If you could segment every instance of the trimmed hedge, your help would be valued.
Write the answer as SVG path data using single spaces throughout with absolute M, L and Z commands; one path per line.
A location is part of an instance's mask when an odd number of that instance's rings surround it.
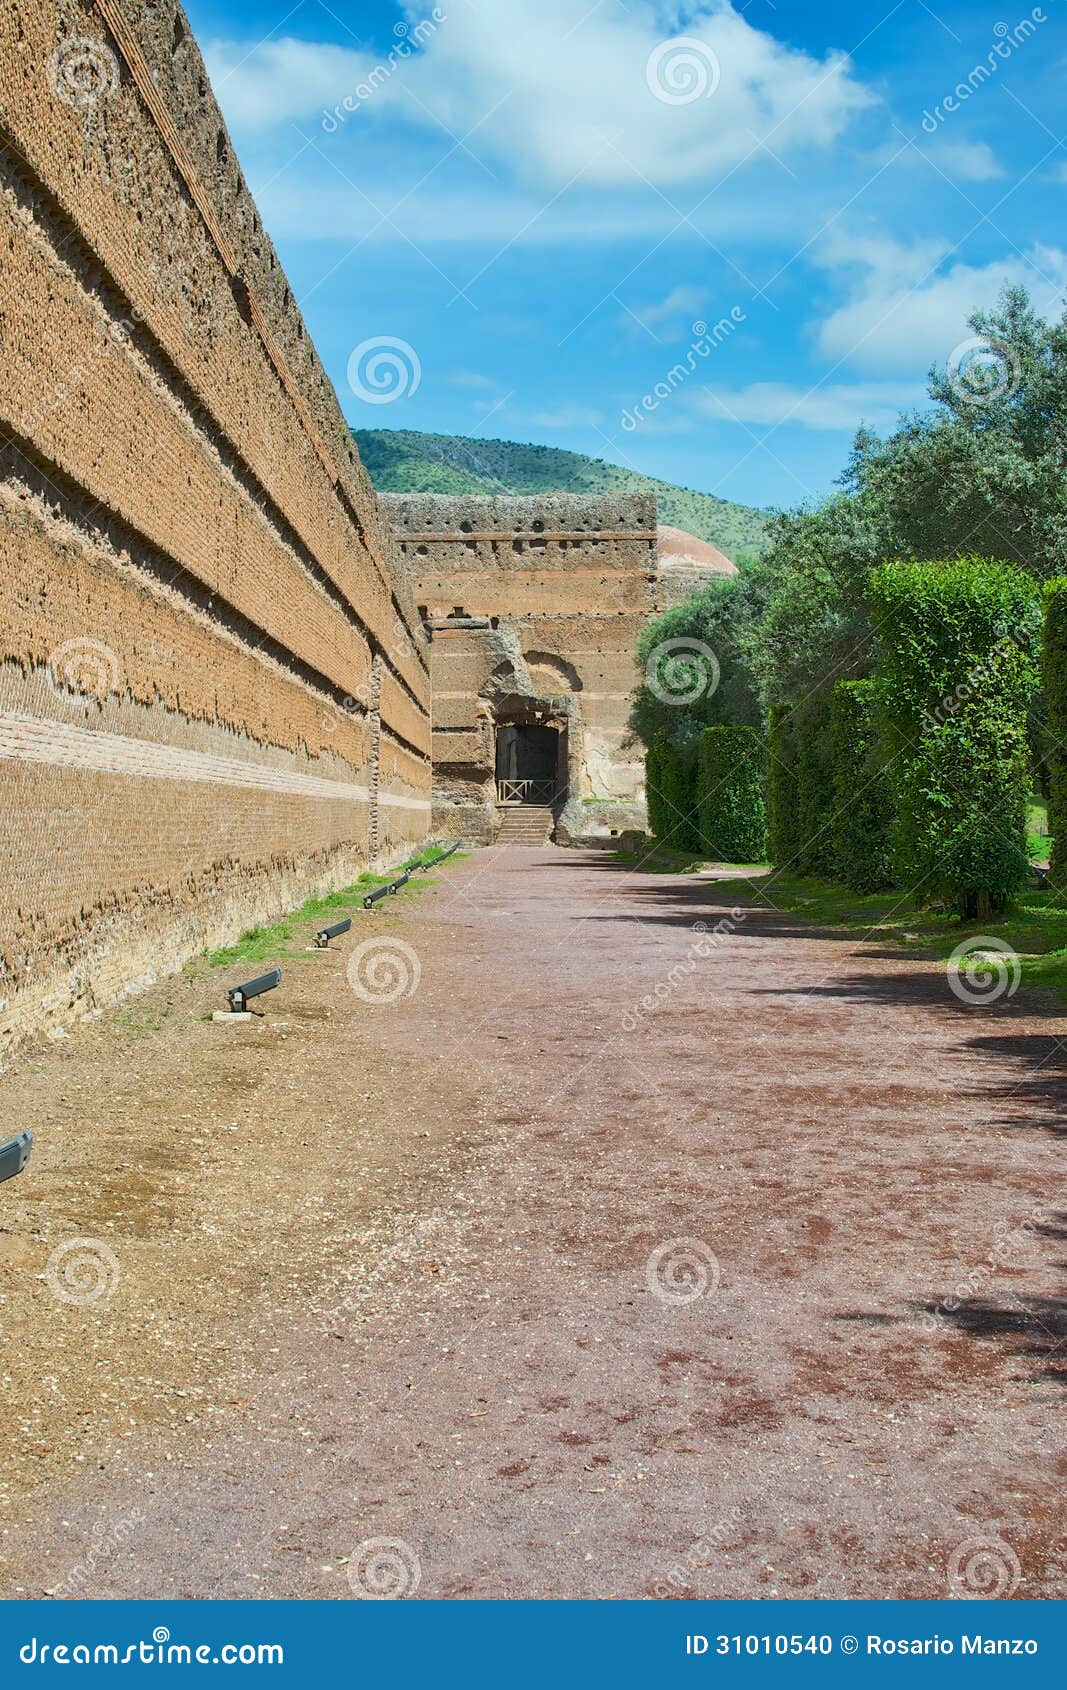
M 789 707 L 778 705 L 771 708 L 767 744 L 766 804 L 767 850 L 769 859 L 775 866 L 784 868 L 793 864 L 799 842 L 799 822 L 797 808 L 796 734 L 793 714 Z
M 876 717 L 877 685 L 873 680 L 841 681 L 834 688 L 831 707 L 831 736 L 835 793 L 835 813 L 832 830 L 835 873 L 848 887 L 864 893 L 892 886 L 891 846 L 893 818 L 892 794 Z
M 796 733 L 797 831 L 794 870 L 803 874 L 830 875 L 834 870 L 833 823 L 836 805 L 831 728 L 831 700 L 829 692 L 821 691 L 797 706 L 793 711 Z
M 1061 577 L 1048 582 L 1045 591 L 1045 621 L 1042 660 L 1042 673 L 1047 720 L 1043 745 L 1044 761 L 1048 784 L 1049 828 L 1053 843 L 1049 877 L 1057 885 L 1061 885 L 1067 872 L 1067 578 Z
M 701 848 L 698 817 L 696 759 L 683 753 L 659 735 L 646 754 L 646 792 L 650 832 L 661 842 L 678 851 L 697 851 Z
M 937 563 L 896 562 L 881 567 L 872 574 L 870 592 L 879 638 L 879 708 L 886 727 L 894 805 L 893 864 L 898 881 L 970 919 L 999 911 L 1027 882 L 1026 823 L 1030 781 L 1027 713 L 1037 683 L 1036 644 L 1038 585 L 1016 566 L 987 559 L 973 558 Z
M 754 728 L 743 726 L 719 726 L 706 728 L 701 737 L 698 767 L 699 819 L 702 849 L 721 862 L 745 864 L 763 861 L 766 844 L 766 824 L 764 795 L 765 759 L 761 737 Z

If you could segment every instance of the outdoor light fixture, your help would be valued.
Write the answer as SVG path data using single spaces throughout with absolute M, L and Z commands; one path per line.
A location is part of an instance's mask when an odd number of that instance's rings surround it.
M 395 881 L 391 883 L 388 889 L 390 893 L 394 894 L 403 886 L 407 884 L 411 877 L 411 870 L 406 870 L 403 875 Z
M 352 918 L 346 918 L 318 931 L 315 937 L 315 946 L 320 949 L 327 948 L 331 939 L 341 936 L 352 928 Z
M 0 1145 L 0 1183 L 17 1175 L 24 1169 L 29 1159 L 33 1141 L 32 1133 L 28 1129 Z
M 369 910 L 379 901 L 387 896 L 392 888 L 388 885 L 384 885 L 363 898 L 363 906 L 365 910 Z
M 246 1013 L 248 1001 L 278 987 L 282 978 L 281 968 L 276 968 L 250 981 L 229 989 L 227 993 L 231 1013 L 238 1014 Z

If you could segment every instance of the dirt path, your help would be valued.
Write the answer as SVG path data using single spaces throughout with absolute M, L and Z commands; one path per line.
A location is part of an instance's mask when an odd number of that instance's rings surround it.
M 949 993 L 944 973 L 756 907 L 732 916 L 712 882 L 627 872 L 597 856 L 546 850 L 486 851 L 453 868 L 436 892 L 361 926 L 422 972 L 416 993 L 387 1006 L 364 1003 L 345 983 L 352 943 L 292 966 L 262 1028 L 216 1028 L 199 1018 L 219 1001 L 219 975 L 186 975 L 40 1055 L 0 1081 L 8 1114 L 39 1129 L 31 1172 L 0 1190 L 0 1299 L 9 1433 L 1 1499 L 3 1595 L 337 1596 L 376 1574 L 353 1552 L 368 1539 L 400 1540 L 375 1567 L 425 1596 L 947 1596 L 971 1588 L 1026 1597 L 1067 1595 L 1067 1548 L 1062 1533 L 1067 1365 L 1064 1023 L 1038 998 L 967 1009 Z M 110 1294 L 86 1306 L 62 1301 L 45 1273 L 52 1251 L 75 1234 L 107 1243 L 115 1264 Z

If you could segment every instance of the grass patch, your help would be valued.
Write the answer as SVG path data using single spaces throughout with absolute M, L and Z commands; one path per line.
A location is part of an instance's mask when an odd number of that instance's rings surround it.
M 173 1011 L 168 1005 L 157 1012 L 138 1013 L 132 1010 L 118 1010 L 109 1019 L 109 1023 L 113 1029 L 133 1037 L 144 1037 L 161 1031 Z
M 1049 833 L 1047 807 L 1044 802 L 1034 798 L 1029 807 L 1027 826 L 1027 852 L 1031 861 L 1044 864 L 1049 861 L 1052 843 Z
M 365 871 L 348 887 L 305 901 L 300 907 L 276 922 L 247 930 L 231 945 L 205 953 L 210 968 L 226 967 L 240 963 L 265 963 L 303 955 L 316 929 L 344 915 L 362 913 L 362 900 L 368 891 L 391 882 L 423 860 L 420 854 L 386 873 Z M 413 872 L 410 881 L 394 896 L 401 900 L 434 884 L 431 872 L 421 875 Z M 457 852 L 448 862 L 463 861 L 470 853 Z M 384 902 L 375 908 L 382 914 Z
M 612 859 L 629 867 L 638 868 L 645 872 L 666 874 L 695 873 L 708 867 L 741 869 L 762 866 L 750 864 L 717 864 L 704 853 L 677 850 L 646 835 L 644 844 L 636 850 L 619 850 L 608 853 Z
M 1023 984 L 1046 988 L 1067 999 L 1067 903 L 1057 891 L 1035 889 L 1025 892 L 1004 916 L 965 923 L 947 914 L 922 907 L 915 899 L 900 892 L 857 893 L 835 882 L 809 877 L 773 874 L 763 881 L 740 879 L 715 882 L 715 892 L 727 898 L 748 899 L 806 917 L 818 923 L 860 933 L 874 941 L 887 941 L 923 959 L 947 960 L 954 948 L 967 938 L 989 934 L 1010 946 L 1019 956 Z

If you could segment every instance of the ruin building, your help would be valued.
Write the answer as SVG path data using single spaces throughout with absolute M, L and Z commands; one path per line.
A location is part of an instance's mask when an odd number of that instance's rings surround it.
M 381 496 L 382 510 L 400 540 L 411 589 L 430 640 L 434 826 L 485 843 L 495 839 L 510 807 L 543 811 L 545 827 L 568 839 L 642 823 L 644 816 L 644 766 L 640 748 L 626 742 L 629 701 L 637 679 L 634 652 L 640 629 L 659 604 L 655 500 L 652 496 L 616 493 L 609 496 L 458 497 L 423 494 Z
M 429 651 L 395 544 L 238 163 L 181 7 L 119 0 L 24 0 L 0 18 L 0 113 L 3 125 L 0 268 L 0 823 L 0 1052 L 25 1029 L 75 1019 L 200 951 L 293 907 L 312 891 L 347 885 L 370 860 L 396 861 L 430 826 Z
M 584 838 L 644 822 L 642 757 L 625 733 L 636 642 L 646 617 L 721 565 L 688 535 L 658 546 L 654 500 L 642 495 L 480 499 L 376 496 L 243 176 L 184 13 L 174 0 L 23 0 L 0 17 L 0 214 L 5 224 L 0 265 L 0 751 L 0 1054 L 25 1032 L 74 1020 L 322 891 L 349 884 L 365 865 L 398 862 L 432 832 L 488 843 L 509 820 L 524 837 Z

